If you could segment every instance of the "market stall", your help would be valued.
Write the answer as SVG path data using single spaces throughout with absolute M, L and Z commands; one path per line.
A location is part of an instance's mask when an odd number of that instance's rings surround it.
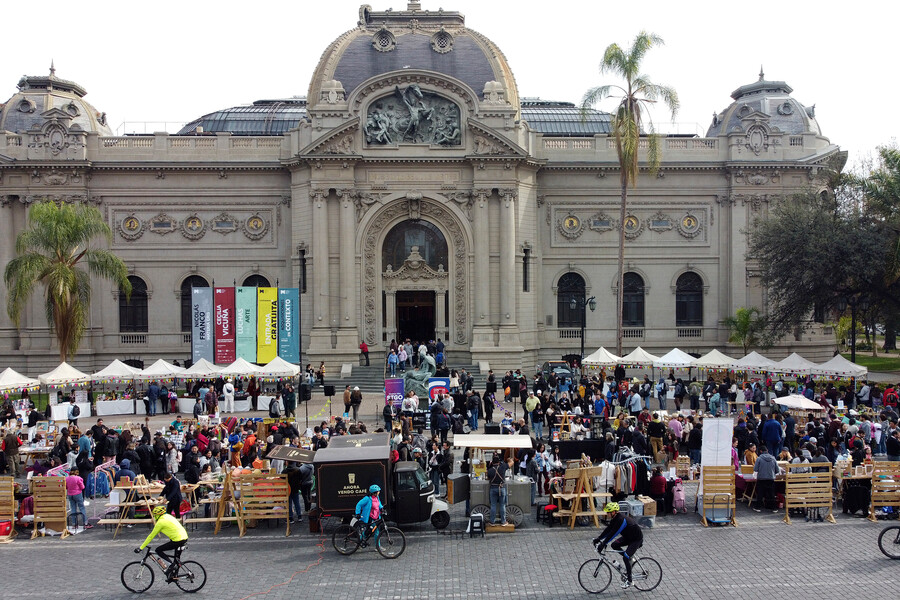
M 589 371 L 598 371 L 602 369 L 606 369 L 613 368 L 621 362 L 622 358 L 611 353 L 603 347 L 600 348 L 583 359 L 582 363 L 583 367 Z
M 141 370 L 130 366 L 116 359 L 105 368 L 91 375 L 91 381 L 104 387 L 111 385 L 117 388 L 121 385 L 132 384 L 137 376 L 141 373 Z M 96 415 L 101 416 L 123 414 L 136 414 L 136 401 L 134 397 L 120 397 L 115 393 L 109 394 L 105 392 L 96 394 L 95 401 Z
M 57 400 L 59 390 L 68 389 L 86 386 L 90 381 L 90 376 L 63 362 L 54 370 L 39 376 L 39 382 L 48 388 L 52 419 L 56 421 L 66 421 L 68 417 L 68 403 L 59 404 Z M 78 418 L 91 416 L 91 407 L 87 399 L 86 391 L 81 390 L 82 394 L 77 394 L 76 404 L 81 412 Z
M 810 370 L 813 375 L 835 378 L 854 378 L 858 379 L 867 377 L 869 371 L 866 367 L 856 364 L 844 358 L 841 354 L 837 354 L 833 358 L 826 362 L 818 365 Z

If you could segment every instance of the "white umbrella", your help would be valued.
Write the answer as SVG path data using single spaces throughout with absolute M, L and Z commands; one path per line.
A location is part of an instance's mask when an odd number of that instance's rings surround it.
M 725 369 L 730 368 L 735 361 L 735 359 L 724 354 L 715 349 L 713 350 L 692 362 L 692 366 L 702 369 L 710 370 L 713 369 Z
M 0 392 L 10 391 L 14 390 L 18 391 L 24 389 L 40 387 L 40 381 L 22 375 L 10 368 L 6 368 L 0 375 Z
M 135 379 L 141 372 L 141 370 L 130 366 L 116 359 L 105 368 L 91 375 L 91 381 L 108 381 L 112 382 L 125 381 L 129 381 Z
M 801 395 L 796 394 L 792 394 L 775 400 L 775 404 L 781 405 L 789 409 L 802 410 L 823 410 L 823 407 L 819 404 Z
M 281 378 L 294 377 L 299 374 L 301 369 L 299 365 L 295 365 L 286 361 L 280 357 L 276 357 L 264 366 L 259 367 L 263 377 L 276 378 Z
M 791 353 L 793 354 L 769 367 L 769 372 L 781 374 L 806 375 L 810 374 L 812 369 L 819 366 L 795 353 Z
M 636 349 L 627 355 L 621 358 L 621 364 L 626 367 L 640 368 L 643 367 L 652 367 L 655 361 L 659 360 L 660 357 L 651 354 L 647 352 L 640 347 L 637 347 Z
M 160 359 L 144 370 L 134 378 L 145 381 L 174 379 L 179 376 L 185 369 L 175 366 L 161 359 Z
M 767 372 L 776 362 L 767 358 L 754 351 L 733 362 L 730 367 L 733 371 L 744 371 Z
M 655 368 L 676 369 L 674 368 L 685 369 L 690 368 L 695 358 L 677 348 L 675 348 L 652 363 Z
M 179 375 L 179 379 L 202 379 L 216 377 L 220 374 L 223 368 L 210 362 L 204 358 L 201 358 L 190 367 L 182 371 Z
M 583 366 L 594 367 L 612 367 L 618 364 L 623 359 L 615 355 L 610 352 L 603 347 L 602 347 L 597 350 L 585 358 L 582 362 Z
M 78 384 L 85 383 L 91 380 L 90 376 L 74 368 L 66 362 L 62 362 L 57 368 L 50 372 L 39 376 L 40 382 L 45 385 L 59 387 L 72 384 Z
M 829 376 L 850 377 L 854 377 L 858 378 L 867 376 L 868 372 L 866 367 L 856 364 L 848 360 L 838 353 L 830 360 L 817 366 L 811 370 L 812 374 Z
M 262 374 L 262 371 L 256 366 L 241 358 L 238 359 L 226 367 L 223 367 L 219 375 L 228 376 L 244 377 L 254 375 L 258 376 Z

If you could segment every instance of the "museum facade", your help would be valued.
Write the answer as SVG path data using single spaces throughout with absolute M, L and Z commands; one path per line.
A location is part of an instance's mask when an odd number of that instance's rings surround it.
M 746 229 L 782 197 L 824 184 L 824 166 L 847 156 L 821 134 L 813 108 L 797 102 L 786 82 L 760 79 L 735 90 L 730 106 L 714 116 L 706 136 L 673 136 L 662 139 L 662 167 L 654 175 L 642 170 L 638 187 L 630 191 L 625 223 L 619 224 L 619 167 L 607 115 L 593 110 L 584 115 L 573 103 L 520 98 L 508 60 L 489 38 L 467 28 L 459 12 L 426 11 L 412 1 L 405 10 L 377 12 L 363 5 L 356 25 L 327 47 L 314 73 L 306 97 L 264 101 L 205 114 L 174 134 L 113 136 L 103 114 L 86 101 L 83 87 L 54 75 L 23 77 L 0 113 L 0 261 L 14 257 L 16 234 L 25 226 L 28 206 L 37 201 L 84 202 L 98 207 L 113 230 L 112 249 L 128 264 L 135 292 L 129 303 L 107 282 L 96 282 L 89 329 L 74 364 L 91 370 L 114 359 L 190 358 L 190 288 L 210 286 L 300 287 L 303 362 L 326 361 L 332 373 L 343 364 L 359 364 L 358 344 L 365 340 L 376 360 L 393 339 L 443 339 L 453 364 L 488 363 L 493 369 L 524 368 L 579 351 L 583 312 L 570 301 L 595 297 L 598 310 L 585 312 L 585 344 L 589 352 L 601 345 L 615 349 L 618 227 L 626 228 L 625 352 L 639 345 L 650 351 L 731 349 L 721 321 L 741 307 L 766 307 L 756 265 L 746 258 Z M 17 328 L 0 313 L 0 363 L 33 374 L 58 362 L 54 343 L 37 297 Z M 835 339 L 824 326 L 816 325 L 772 349 L 773 356 L 797 350 L 813 360 L 831 357 Z

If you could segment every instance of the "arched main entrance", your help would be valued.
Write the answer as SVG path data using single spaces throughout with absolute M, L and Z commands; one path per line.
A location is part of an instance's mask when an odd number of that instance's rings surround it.
M 464 345 L 468 338 L 467 264 L 467 242 L 460 223 L 453 211 L 438 201 L 423 198 L 415 192 L 386 205 L 375 215 L 366 229 L 363 252 L 363 319 L 364 338 L 369 345 L 387 344 L 392 339 L 426 340 L 440 338 L 449 344 Z

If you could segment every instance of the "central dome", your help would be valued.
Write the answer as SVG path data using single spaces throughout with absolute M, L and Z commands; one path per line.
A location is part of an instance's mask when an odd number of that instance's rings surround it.
M 339 81 L 348 97 L 364 81 L 381 74 L 406 69 L 427 70 L 447 75 L 465 83 L 481 98 L 486 83 L 492 81 L 501 82 L 506 99 L 514 106 L 518 108 L 518 95 L 512 71 L 499 48 L 485 36 L 466 28 L 464 16 L 457 12 L 421 10 L 419 2 L 410 2 L 406 11 L 373 12 L 368 4 L 360 7 L 358 27 L 343 34 L 326 49 L 314 73 L 308 95 L 310 99 L 319 98 L 324 85 Z

